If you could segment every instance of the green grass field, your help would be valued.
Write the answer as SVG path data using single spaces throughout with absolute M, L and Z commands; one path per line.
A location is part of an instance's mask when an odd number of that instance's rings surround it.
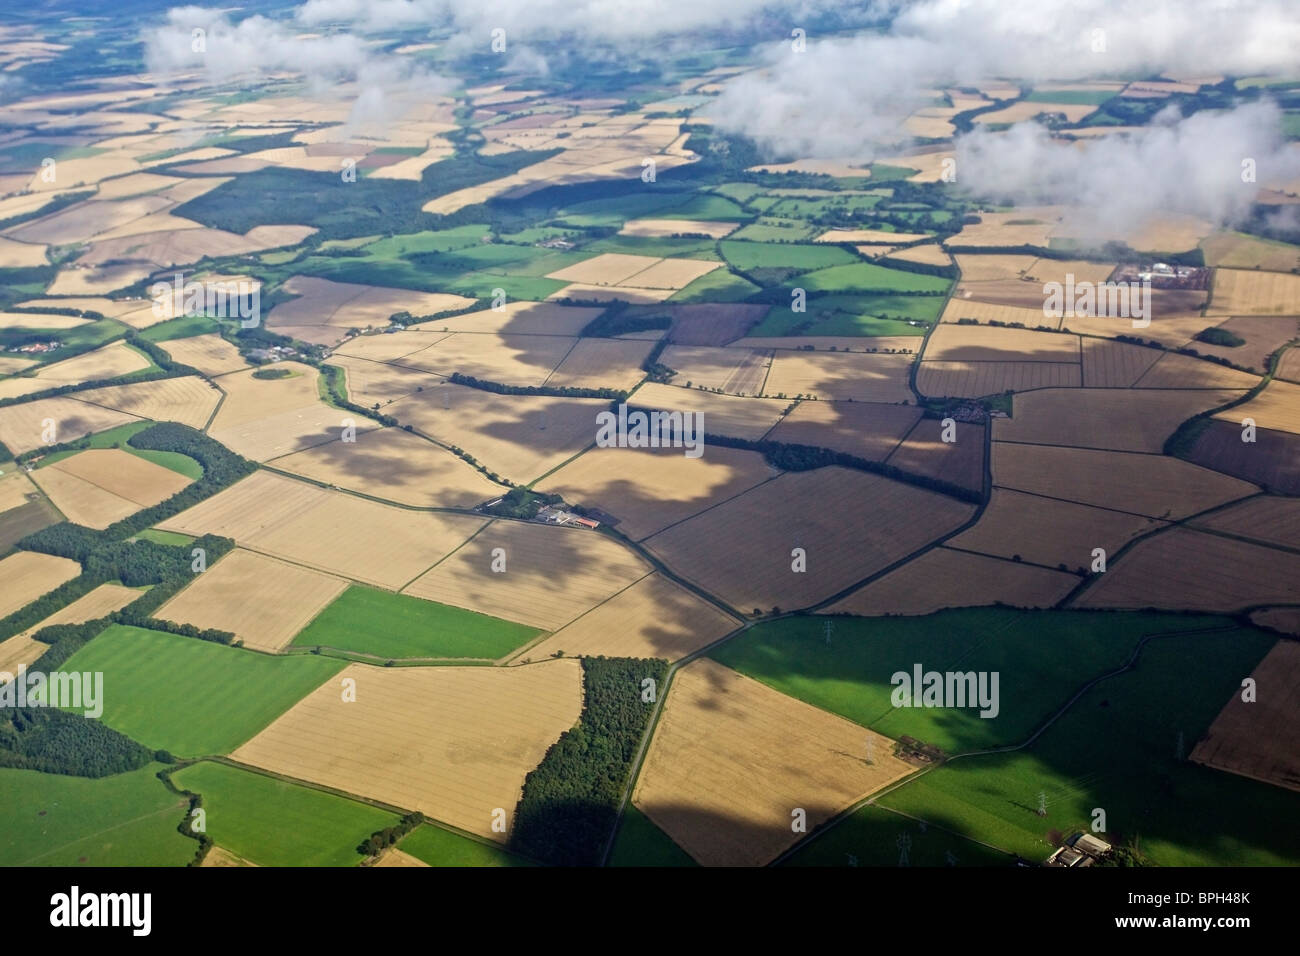
M 1159 866 L 1300 864 L 1300 831 L 1278 824 L 1300 814 L 1300 794 L 1183 760 L 1229 698 L 1240 691 L 1241 682 L 1277 639 L 1250 627 L 1217 633 L 1156 639 L 1145 646 L 1136 669 L 1094 687 L 1025 751 L 956 760 L 883 797 L 881 803 L 1038 861 L 1050 854 L 1052 836 L 1087 828 L 1097 807 L 1105 811 L 1108 841 L 1124 843 L 1138 840 L 1141 851 Z M 1040 799 L 1046 806 L 1046 816 L 1039 816 Z
M 104 672 L 104 723 L 149 747 L 168 750 L 177 755 L 228 754 L 345 666 L 341 661 L 310 655 L 278 658 L 178 635 L 114 624 L 77 652 L 63 666 L 63 670 Z
M 946 278 L 886 268 L 872 263 L 857 262 L 852 264 L 838 265 L 803 274 L 789 283 L 813 291 L 837 293 L 842 292 L 880 292 L 913 293 L 923 292 L 946 293 L 952 282 Z
M 135 448 L 126 442 L 133 435 L 155 424 L 151 421 L 140 421 L 127 424 L 89 436 L 86 447 L 90 449 L 106 449 L 118 447 L 123 451 L 183 475 L 194 481 L 203 476 L 202 466 L 195 460 L 181 453 Z M 36 468 L 42 468 L 75 455 L 83 449 L 70 449 L 52 453 L 41 459 Z
M 432 252 L 446 252 L 479 245 L 483 236 L 491 232 L 491 227 L 485 224 L 471 224 L 446 230 L 426 231 L 383 238 L 362 246 L 362 250 L 372 257 L 384 259 L 397 259 L 413 254 Z
M 267 866 L 352 866 L 364 859 L 355 848 L 373 832 L 398 824 L 398 815 L 336 795 L 210 761 L 203 761 L 177 771 L 172 779 L 177 786 L 202 795 L 208 836 L 218 845 L 251 862 Z
M 358 585 L 349 587 L 294 638 L 292 645 L 302 647 L 323 646 L 390 659 L 440 657 L 498 659 L 543 633 L 536 629 L 482 614 L 403 595 Z
M 721 303 L 742 301 L 760 290 L 758 286 L 724 269 L 717 269 L 695 280 L 673 295 L 668 301 L 678 303 L 715 302 Z
M 191 860 L 198 848 L 197 842 L 181 835 L 176 829 L 185 814 L 185 800 L 170 792 L 155 775 L 163 766 L 155 762 L 137 770 L 98 779 L 91 779 L 14 769 L 0 770 L 0 866 L 183 866 Z
M 418 827 L 400 841 L 397 847 L 433 867 L 528 867 L 534 864 L 499 847 L 488 845 L 431 824 Z
M 668 208 L 681 205 L 688 196 L 680 192 L 646 190 L 621 196 L 581 201 L 564 207 L 556 218 L 554 225 L 561 226 L 568 224 L 576 227 L 617 226 L 630 219 L 645 218 L 665 218 L 661 213 Z
M 147 529 L 134 536 L 138 539 L 150 541 L 160 544 L 172 546 L 182 546 L 187 545 L 194 541 L 194 537 L 174 532 L 164 531 L 157 529 Z
M 766 268 L 775 268 L 804 271 L 811 270 L 823 270 L 829 267 L 844 266 L 857 262 L 856 258 L 845 250 L 833 245 L 799 244 L 780 244 L 724 240 L 719 243 L 720 252 L 732 266 L 743 271 Z
M 906 735 L 934 744 L 949 754 L 1022 742 L 1087 681 L 1122 665 L 1144 634 L 1231 626 L 1229 619 L 1204 615 L 1059 611 L 1029 612 L 997 607 L 945 611 L 923 617 L 869 618 L 837 617 L 795 617 L 758 625 L 713 651 L 711 657 L 776 689 L 895 738 Z M 996 717 L 981 718 L 977 709 L 893 707 L 891 676 L 898 671 L 910 673 L 918 662 L 924 670 L 999 672 L 1000 708 Z M 831 644 L 825 643 L 825 622 L 832 623 Z
M 809 239 L 818 231 L 815 227 L 794 219 L 771 218 L 747 225 L 731 234 L 730 238 L 739 241 L 774 242 Z
M 725 196 L 702 193 L 692 197 L 685 202 L 663 210 L 657 213 L 653 218 L 672 219 L 686 219 L 708 221 L 744 221 L 752 218 L 752 214 L 747 212 L 738 204 Z
M 806 299 L 806 312 L 796 313 L 786 304 L 776 306 L 750 334 L 760 336 L 809 335 L 858 336 L 923 336 L 925 327 L 909 324 L 906 319 L 930 323 L 936 322 L 946 301 L 940 296 L 868 295 L 832 295 Z
M 619 235 L 597 240 L 583 246 L 582 251 L 586 254 L 616 253 L 662 257 L 681 257 L 717 261 L 721 258 L 715 250 L 715 241 L 710 239 L 628 236 Z
M 607 865 L 621 867 L 693 867 L 699 865 L 647 817 L 629 802 L 625 809 Z
M 1117 91 L 1079 89 L 1077 90 L 1032 90 L 1024 99 L 1028 102 L 1051 103 L 1067 105 L 1099 105 L 1113 98 L 1118 95 Z
M 157 343 L 217 332 L 221 323 L 216 319 L 202 315 L 182 316 L 151 326 L 140 333 L 141 338 Z
M 126 444 L 128 438 L 155 423 L 148 421 L 135 421 L 91 435 L 86 438 L 84 447 L 100 449 L 112 448 L 120 444 L 124 450 L 137 451 Z M 71 457 L 83 448 L 75 448 L 51 453 L 43 457 L 35 467 L 38 469 Z
M 1008 865 L 1014 860 L 1011 856 L 934 826 L 920 823 L 876 806 L 868 805 L 816 836 L 779 864 L 783 866 L 863 866 L 896 867 L 902 865 L 904 847 L 906 851 L 906 865 L 923 867 Z

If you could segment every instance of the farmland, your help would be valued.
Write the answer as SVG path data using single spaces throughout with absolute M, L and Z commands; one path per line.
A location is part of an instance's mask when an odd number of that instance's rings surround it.
M 593 448 L 538 483 L 538 490 L 563 496 L 565 500 L 596 508 L 613 517 L 616 529 L 634 540 L 640 540 L 713 505 L 734 497 L 773 477 L 775 471 L 756 453 L 720 446 L 709 448 L 707 454 L 695 459 L 686 457 L 680 449 L 643 449 Z
M 1182 608 L 1210 611 L 1229 611 L 1251 606 L 1286 602 L 1294 597 L 1293 581 L 1300 570 L 1300 555 L 1216 535 L 1178 528 L 1142 541 L 1111 568 L 1074 603 L 1082 607 L 1137 607 Z
M 525 659 L 542 659 L 550 655 L 658 658 L 675 661 L 724 636 L 740 625 L 738 620 L 657 573 L 648 575 L 576 619 L 540 643 L 527 649 Z
M 949 754 L 1015 743 L 1029 736 L 1074 690 L 1092 677 L 1122 666 L 1144 635 L 1184 630 L 1188 620 L 1175 614 L 1115 614 L 1060 611 L 1036 613 L 1000 608 L 941 611 L 934 615 L 873 621 L 850 617 L 796 617 L 759 625 L 710 653 L 712 658 L 779 691 L 895 739 L 905 735 L 933 744 Z M 927 709 L 892 706 L 891 674 L 910 671 L 916 661 L 926 669 L 999 673 L 1003 687 L 1017 687 L 1016 696 L 1004 695 L 998 714 L 982 719 L 978 702 L 970 699 L 964 708 Z M 1055 640 L 1049 646 L 1040 640 L 1041 628 L 1050 626 Z M 1079 660 L 1088 658 L 1087 672 L 1080 672 Z
M 1078 577 L 1064 572 L 942 547 L 938 547 L 856 590 L 827 608 L 828 612 L 876 616 L 890 614 L 923 615 L 946 608 L 978 607 L 1001 603 L 1014 607 L 1043 608 L 1054 606 L 1078 584 Z
M 1293 865 L 1299 863 L 1295 638 L 1300 632 L 1300 91 L 1278 16 L 1169 10 L 1141 44 L 1142 21 L 993 15 L 985 2 L 846 12 L 816 4 L 792 34 L 770 3 L 598 17 L 523 4 L 488 38 L 497 5 L 293 3 L 148 15 L 134 2 L 85 18 L 84 4 L 30 4 L 0 22 L 0 666 L 103 675 L 103 715 L 84 721 L 73 707 L 0 709 L 0 864 L 250 867 L 817 866 L 1034 866 L 1103 812 L 1120 865 Z M 900 701 L 894 679 L 915 669 L 1001 681 L 992 699 Z M 649 448 L 619 406 L 689 426 Z M 955 887 L 981 915 L 1034 912 L 1032 894 L 985 899 Z M 1040 910 L 1051 940 L 1087 896 Z M 1087 295 L 1114 280 L 1140 301 Z M 266 900 L 244 896 L 231 908 L 233 924 Z M 270 899 L 287 914 L 298 881 Z M 190 799 L 208 826 L 186 832 Z
M 998 442 L 993 451 L 993 477 L 995 485 L 1080 503 L 1128 511 L 1152 517 L 1182 517 L 1255 493 L 1255 486 L 1170 458 L 1129 453 Z
M 381 658 L 501 658 L 541 633 L 534 629 L 473 612 L 376 589 L 353 585 L 339 594 L 292 639 L 297 647 L 323 646 Z
M 68 559 L 30 552 L 18 552 L 0 560 L 0 582 L 3 586 L 3 595 L 0 599 L 0 616 L 7 615 L 76 576 L 81 572 L 77 563 Z
M 332 440 L 310 448 L 273 459 L 268 463 L 274 468 L 321 483 L 393 502 L 421 507 L 470 507 L 500 494 L 501 488 L 465 462 L 431 442 L 397 428 L 382 428 L 358 432 L 353 441 Z
M 161 524 L 163 530 L 192 534 L 212 533 L 232 537 L 242 546 L 284 560 L 377 586 L 397 589 L 422 573 L 481 527 L 481 519 L 424 512 L 413 513 L 267 472 L 260 471 Z
M 604 536 L 580 529 L 543 527 L 535 524 L 498 518 L 444 560 L 402 589 L 406 594 L 553 631 L 644 576 L 651 569 L 639 556 Z
M 190 483 L 184 476 L 132 454 L 116 449 L 88 449 L 33 472 L 33 479 L 68 519 L 91 528 L 102 529 L 127 516 L 175 495 Z
M 762 606 L 804 607 L 882 569 L 962 524 L 972 513 L 968 505 L 888 479 L 838 467 L 828 467 L 812 471 L 788 473 L 646 540 L 646 547 L 685 577 L 745 611 Z M 796 547 L 806 551 L 807 572 L 795 571 L 792 552 Z M 722 554 L 744 554 L 745 561 L 720 560 Z M 822 507 L 821 502 L 838 502 L 833 512 Z
M 889 795 L 883 806 L 944 824 L 959 833 L 1031 859 L 1042 859 L 1051 851 L 1050 833 L 1085 827 L 1093 807 L 1106 807 L 1109 840 L 1128 840 L 1140 833 L 1142 852 L 1157 865 L 1280 865 L 1295 854 L 1294 836 L 1272 824 L 1295 800 L 1287 791 L 1212 771 L 1187 761 L 1186 756 L 1229 695 L 1240 688 L 1240 676 L 1249 673 L 1273 644 L 1273 639 L 1249 628 L 1198 634 L 1189 632 L 1153 641 L 1142 650 L 1142 667 L 1094 687 L 1025 752 L 977 757 L 950 764 Z M 1229 813 L 1229 823 L 1208 835 L 1194 824 L 1207 800 Z M 1146 676 L 1168 674 L 1175 662 L 1181 662 L 1178 679 Z M 1034 812 L 1041 795 L 1046 797 L 1046 816 Z M 1161 814 L 1143 812 L 1159 799 Z
M 182 592 L 162 606 L 155 614 L 160 618 L 234 633 L 245 647 L 274 652 L 284 647 L 305 624 L 345 589 L 346 581 L 251 552 L 237 549 L 202 574 Z
M 168 791 L 155 775 L 160 765 L 152 764 L 138 770 L 101 779 L 90 779 L 15 769 L 0 769 L 0 798 L 8 810 L 0 820 L 0 863 L 10 866 L 183 866 L 192 858 L 197 845 L 176 831 L 185 810 L 185 801 Z
M 859 726 L 775 692 L 712 661 L 701 660 L 680 671 L 674 679 L 663 715 L 633 797 L 635 806 L 699 862 L 709 865 L 763 865 L 798 838 L 789 825 L 794 808 L 804 808 L 810 829 L 867 794 L 912 772 L 913 767 L 889 754 L 890 741 Z M 864 761 L 865 741 L 873 742 L 874 756 Z
M 302 696 L 341 668 L 341 663 L 322 658 L 276 659 L 185 637 L 114 624 L 69 659 L 66 670 L 103 671 L 107 692 L 102 720 L 107 725 L 147 745 L 181 755 L 225 753 L 239 745 L 295 703 Z M 111 692 L 113 686 L 132 688 L 130 696 Z
M 398 822 L 395 814 L 344 798 L 224 764 L 202 761 L 176 772 L 172 778 L 176 786 L 203 795 L 206 833 L 217 845 L 254 864 L 264 866 L 349 866 L 362 861 L 355 847 L 371 833 Z
M 576 661 L 549 661 L 515 668 L 438 667 L 385 669 L 353 663 L 340 676 L 356 681 L 356 700 L 343 701 L 338 680 L 323 684 L 231 756 L 243 763 L 413 810 L 486 839 L 502 841 L 507 833 L 493 830 L 493 810 L 501 807 L 509 816 L 518 801 L 525 774 L 539 762 L 549 746 L 576 722 L 581 708 L 581 674 Z
M 1300 751 L 1295 710 L 1297 683 L 1300 679 L 1300 645 L 1292 641 L 1278 641 L 1250 675 L 1257 686 L 1267 688 L 1263 700 L 1245 701 L 1242 693 L 1234 693 L 1190 755 L 1191 760 L 1206 766 L 1300 791 L 1300 769 L 1295 760 Z

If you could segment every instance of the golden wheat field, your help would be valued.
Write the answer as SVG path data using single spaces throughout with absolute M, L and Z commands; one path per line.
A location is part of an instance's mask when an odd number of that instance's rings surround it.
M 633 803 L 699 863 L 718 866 L 762 866 L 802 837 L 792 826 L 793 810 L 804 810 L 808 832 L 867 795 L 913 772 L 915 768 L 891 754 L 893 741 L 849 721 L 785 695 L 713 661 L 702 658 L 676 673 L 633 794 Z
M 84 436 L 138 420 L 134 416 L 88 404 L 64 396 L 0 407 L 0 440 L 12 453 L 17 454 L 36 449 L 44 445 L 73 441 Z
M 202 431 L 222 397 L 221 392 L 211 384 L 196 376 L 190 375 L 156 381 L 106 387 L 76 393 L 77 400 L 109 408 L 147 419 L 177 422 Z
M 657 572 L 648 575 L 586 613 L 541 642 L 528 648 L 519 656 L 524 660 L 541 660 L 558 653 L 568 657 L 595 656 L 658 658 L 675 661 L 725 636 L 741 624 L 738 620 Z
M 288 377 L 272 379 L 253 378 L 254 370 L 223 375 L 219 386 L 226 394 L 208 430 L 210 436 L 238 454 L 256 461 L 264 461 L 340 438 L 349 424 L 359 433 L 379 426 L 372 419 L 326 405 L 319 395 L 318 386 L 319 373 L 315 368 L 295 362 L 279 362 L 267 368 L 287 370 Z
M 1284 352 L 1275 373 L 1275 377 L 1293 382 L 1300 383 L 1300 348 L 1292 347 Z
M 119 520 L 173 496 L 190 484 L 189 478 L 120 449 L 88 449 L 32 472 L 32 479 L 68 519 L 74 523 L 101 530 Z
M 1191 753 L 1190 759 L 1194 762 L 1300 792 L 1300 642 L 1279 640 L 1250 674 L 1258 691 L 1254 700 L 1244 702 L 1241 690 L 1236 690 Z
M 519 386 L 540 386 L 580 340 L 565 336 L 501 335 L 486 333 L 452 333 L 433 342 L 427 347 L 394 360 L 394 364 L 447 376 L 457 372 L 481 380 Z
M 603 286 L 629 284 L 630 278 L 661 260 L 657 257 L 615 253 L 604 253 L 549 274 L 546 278 L 584 285 Z
M 268 461 L 270 467 L 332 486 L 393 502 L 421 507 L 469 508 L 500 495 L 504 489 L 452 453 L 425 439 L 397 428 L 379 428 L 357 434 L 355 442 L 333 441 Z
M 582 672 L 577 660 L 551 660 L 519 667 L 416 667 L 384 668 L 354 663 L 310 694 L 231 755 L 235 760 L 263 769 L 415 811 L 474 834 L 503 843 L 508 838 L 526 774 L 535 768 L 551 745 L 577 722 L 582 706 Z M 504 811 L 505 832 L 493 830 L 494 812 Z M 354 682 L 355 700 L 342 699 L 345 681 Z
M 606 400 L 539 396 L 500 395 L 477 389 L 445 383 L 393 402 L 383 410 L 403 424 L 445 445 L 459 447 L 489 469 L 518 483 L 530 482 L 557 467 L 594 443 L 598 424 L 596 415 L 610 406 Z
M 1004 489 L 995 489 L 988 505 L 975 526 L 945 542 L 946 546 L 1006 558 L 1020 557 L 1024 561 L 1054 569 L 1064 564 L 1070 571 L 1092 564 L 1092 549 L 1100 547 L 1110 556 L 1134 538 L 1165 526 L 1165 522 L 1152 518 L 1087 506 Z
M 1080 361 L 1080 341 L 1077 335 L 975 325 L 940 324 L 929 336 L 922 357 L 923 361 L 982 362 L 1040 362 L 1067 363 Z
M 1256 486 L 1174 458 L 1156 455 L 996 442 L 993 451 L 993 479 L 996 486 L 1155 517 L 1178 519 L 1258 492 Z
M 715 239 L 723 238 L 738 227 L 739 223 L 695 220 L 662 219 L 627 220 L 618 234 L 643 237 L 663 237 L 677 235 L 705 235 Z
M 598 308 L 569 306 L 546 302 L 536 302 L 519 300 L 505 303 L 498 309 L 493 308 L 435 320 L 412 328 L 418 330 L 426 329 L 431 332 L 471 332 L 524 335 L 576 336 L 603 311 Z
M 117 342 L 83 354 L 46 365 L 28 376 L 0 380 L 0 399 L 18 397 L 49 389 L 118 377 L 148 368 L 151 363 L 145 355 L 122 342 Z
M 1251 622 L 1259 626 L 1270 628 L 1281 633 L 1293 636 L 1300 637 L 1300 607 L 1273 607 L 1252 611 L 1250 615 Z
M 963 283 L 1017 278 L 1025 273 L 1039 259 L 1031 255 L 975 254 L 956 254 L 954 258 L 960 271 Z
M 404 589 L 406 594 L 475 611 L 554 632 L 649 573 L 653 569 L 633 551 L 594 531 L 498 518 Z
M 646 546 L 676 572 L 746 613 L 757 607 L 765 611 L 775 606 L 788 610 L 808 606 L 880 570 L 961 525 L 973 512 L 973 507 L 953 499 L 875 475 L 835 466 L 808 471 L 787 473 L 644 541 Z M 797 548 L 805 551 L 806 571 L 795 571 L 792 552 Z
M 872 461 L 880 461 L 892 453 L 921 417 L 921 410 L 917 406 L 848 402 L 802 401 L 774 427 L 767 437 L 774 441 L 829 448 Z
M 1232 389 L 1248 390 L 1259 384 L 1261 377 L 1185 355 L 1168 353 L 1164 355 L 1144 374 L 1134 384 L 1133 388 Z
M 1045 315 L 1042 307 L 1026 307 L 1021 305 L 984 301 L 977 297 L 981 287 L 993 288 L 993 283 L 971 283 L 960 286 L 960 294 L 954 295 L 947 304 L 940 320 L 945 324 L 954 324 L 963 319 L 973 319 L 986 324 L 992 321 L 1007 323 L 1021 323 L 1031 330 L 1043 325 L 1054 329 L 1060 327 L 1061 321 L 1059 317 Z
M 1085 388 L 1081 389 L 1044 389 L 1016 396 L 1013 417 L 993 420 L 994 441 L 1067 446 L 1140 452 L 1161 452 L 1166 439 L 1187 419 L 1241 397 L 1246 393 L 1241 390 L 1141 390 Z
M 192 583 L 160 607 L 153 615 L 157 619 L 232 632 L 244 646 L 273 653 L 286 646 L 303 627 L 346 588 L 348 581 L 242 549 L 235 549 L 194 579 Z
M 1125 388 L 1131 386 L 1148 371 L 1163 354 L 1160 350 L 1104 339 L 1084 337 L 1082 341 L 1082 384 L 1088 388 Z
M 690 412 L 701 414 L 704 432 L 755 440 L 759 439 L 780 421 L 789 400 L 739 397 L 656 383 L 645 383 L 628 400 L 628 405 L 651 410 Z
M 331 363 L 342 357 L 365 360 L 376 363 L 395 363 L 401 358 L 418 353 L 434 345 L 452 333 L 435 331 L 424 326 L 418 326 L 414 329 L 391 332 L 361 334 L 350 338 L 331 353 Z
M 248 368 L 247 364 L 235 346 L 215 333 L 167 341 L 161 346 L 176 362 L 193 367 L 206 376 L 211 377 Z
M 483 518 L 403 510 L 262 470 L 160 524 L 161 529 L 196 535 L 211 533 L 231 537 L 242 547 L 295 563 L 384 588 L 398 589 L 417 577 L 484 525 Z
M 77 624 L 103 617 L 126 606 L 141 596 L 144 591 L 106 582 L 20 633 L 0 643 L 0 673 L 15 673 L 19 666 L 29 666 L 51 646 L 34 639 L 34 635 L 44 628 L 61 624 Z
M 46 330 L 59 330 L 70 329 L 89 323 L 90 319 L 70 315 L 43 313 L 33 313 L 10 311 L 0 311 L 0 329 L 25 328 L 32 328 Z
M 1260 605 L 1292 602 L 1296 599 L 1294 583 L 1300 573 L 1300 554 L 1179 527 L 1142 541 L 1118 560 L 1074 602 L 1075 606 L 1094 608 L 1163 608 L 1209 611 L 1232 611 Z
M 440 383 L 444 381 L 443 376 L 367 359 L 335 354 L 330 356 L 327 364 L 343 369 L 345 392 L 349 400 L 367 407 L 372 407 L 376 404 L 383 405 Z
M 580 338 L 545 380 L 544 384 L 549 387 L 613 388 L 619 390 L 629 390 L 646 376 L 641 366 L 653 346 L 653 341 Z
M 771 351 L 731 347 L 689 346 L 671 345 L 661 353 L 659 362 L 676 371 L 675 381 L 686 387 L 700 386 L 707 389 L 740 396 L 754 396 L 762 394 L 773 360 Z
M 762 391 L 764 395 L 792 397 L 799 395 L 812 396 L 821 400 L 893 403 L 910 403 L 914 397 L 908 384 L 908 373 L 915 356 L 884 353 L 838 353 L 779 351 L 773 353 L 771 367 Z
M 1261 270 L 1250 270 L 1219 268 L 1214 271 L 1213 290 L 1208 314 L 1236 316 L 1259 315 L 1300 315 L 1300 276 L 1287 272 L 1265 272 Z
M 916 388 L 922 395 L 936 397 L 965 397 L 974 398 L 999 394 L 1006 391 L 1020 392 L 1045 388 L 1078 387 L 1081 381 L 1081 366 L 1076 363 L 993 361 L 974 362 L 960 361 L 924 361 L 917 367 Z
M 1258 427 L 1300 434 L 1300 385 L 1274 380 L 1257 395 L 1248 402 L 1217 414 L 1216 418 L 1240 423 L 1246 417 L 1252 418 Z
M 946 608 L 977 607 L 1001 603 L 1012 607 L 1033 608 L 1053 607 L 1080 582 L 1076 575 L 992 557 L 938 547 L 857 590 L 826 608 L 826 612 L 879 616 L 892 614 L 925 615 Z
M 0 560 L 0 617 L 8 615 L 81 573 L 81 567 L 76 561 L 35 552 L 19 551 Z
M 1220 531 L 1224 533 L 1286 548 L 1300 547 L 1300 499 L 1265 494 L 1193 521 L 1192 526 Z
M 777 475 L 758 452 L 707 445 L 699 458 L 688 458 L 680 448 L 592 448 L 539 483 L 538 490 L 562 495 L 566 502 L 597 508 L 616 519 L 615 528 L 636 541 L 745 491 Z

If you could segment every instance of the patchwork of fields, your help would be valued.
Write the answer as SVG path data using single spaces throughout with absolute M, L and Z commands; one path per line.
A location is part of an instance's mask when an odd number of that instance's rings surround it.
M 0 127 L 0 677 L 42 668 L 104 676 L 103 714 L 95 723 L 0 717 L 0 865 L 525 866 L 555 862 L 579 844 L 607 865 L 895 865 L 993 865 L 1042 860 L 1105 805 L 1114 845 L 1154 865 L 1296 865 L 1300 777 L 1295 696 L 1300 670 L 1300 246 L 1286 223 L 1300 184 L 1261 183 L 1249 219 L 1227 228 L 1178 209 L 1112 224 L 1058 198 L 1015 204 L 950 186 L 949 165 L 970 130 L 997 143 L 1013 124 L 1071 152 L 1139 139 L 1161 108 L 1216 117 L 1241 82 L 1221 75 L 1031 84 L 1011 77 L 921 91 L 874 154 L 776 163 L 724 121 L 735 91 L 765 80 L 728 46 L 635 69 L 608 62 L 579 90 L 562 64 L 525 82 L 465 77 L 355 116 L 358 77 L 321 91 L 285 72 L 236 89 L 203 76 L 136 75 L 138 36 L 111 86 L 72 61 L 94 60 L 69 17 L 46 44 L 1 26 L 0 76 L 16 75 Z M 1049 288 L 1156 275 L 1147 321 L 1049 304 Z M 606 444 L 599 426 L 621 406 L 696 425 L 702 454 L 675 442 Z M 465 67 L 436 34 L 366 46 L 422 75 Z M 255 288 L 260 311 L 250 323 L 236 307 L 151 291 L 174 278 Z M 996 676 L 992 700 L 937 701 L 895 686 L 933 670 L 958 690 Z M 1293 141 L 1300 82 L 1274 88 Z M 28 65 L 71 73 L 78 93 L 57 92 Z M 206 810 L 206 839 L 184 829 L 189 793 Z M 40 176 L 45 155 L 58 157 L 58 181 Z

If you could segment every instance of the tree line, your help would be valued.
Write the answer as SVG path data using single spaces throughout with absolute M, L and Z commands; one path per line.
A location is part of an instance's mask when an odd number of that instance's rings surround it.
M 981 503 L 982 493 L 936 477 L 909 472 L 881 462 L 872 461 L 828 448 L 765 440 L 755 440 L 705 433 L 704 443 L 759 452 L 772 466 L 788 471 L 805 471 L 834 465 L 872 473 L 971 503 Z
M 656 659 L 590 657 L 581 659 L 584 675 L 584 707 L 577 726 L 563 733 L 536 768 L 527 775 L 516 813 L 510 847 L 528 856 L 555 865 L 597 865 L 615 825 L 632 763 L 653 712 L 653 698 L 645 697 L 649 686 L 661 691 L 668 671 L 668 662 Z
M 449 379 L 452 383 L 495 393 L 509 395 L 544 396 L 579 398 L 596 398 L 620 401 L 626 400 L 628 391 L 604 387 L 600 388 L 541 386 L 518 386 L 483 380 L 454 371 Z

